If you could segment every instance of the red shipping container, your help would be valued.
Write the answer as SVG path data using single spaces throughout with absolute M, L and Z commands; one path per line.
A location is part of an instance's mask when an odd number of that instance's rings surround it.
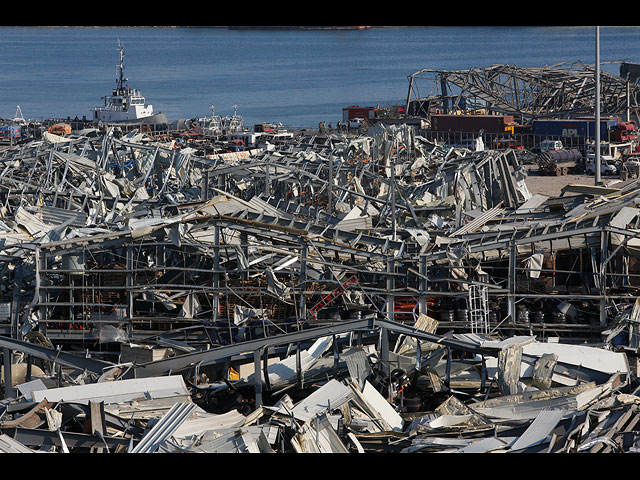
M 375 118 L 377 107 L 362 107 L 358 105 L 354 105 L 347 107 L 343 108 L 343 121 L 347 123 L 352 120 L 356 118 L 367 119 L 371 119 Z

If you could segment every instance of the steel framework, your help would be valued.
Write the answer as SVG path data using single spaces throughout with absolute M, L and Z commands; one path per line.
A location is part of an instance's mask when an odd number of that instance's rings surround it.
M 409 114 L 417 114 L 425 110 L 424 105 L 444 112 L 467 111 L 483 108 L 493 111 L 516 116 L 523 121 L 544 117 L 569 117 L 579 115 L 593 115 L 595 92 L 595 66 L 581 63 L 560 63 L 539 68 L 526 68 L 513 65 L 495 65 L 485 68 L 472 68 L 464 70 L 450 70 L 422 69 L 408 76 L 409 82 L 406 110 Z M 603 116 L 614 116 L 624 114 L 628 109 L 637 116 L 638 86 L 623 77 L 601 70 L 601 112 Z M 424 98 L 419 95 L 419 80 L 432 80 L 431 93 Z

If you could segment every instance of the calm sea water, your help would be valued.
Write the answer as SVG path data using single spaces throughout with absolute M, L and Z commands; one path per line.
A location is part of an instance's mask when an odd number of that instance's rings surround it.
M 84 28 L 0 27 L 0 118 L 13 117 L 19 104 L 25 117 L 40 119 L 54 117 L 92 116 L 90 111 L 115 85 L 116 69 L 119 59 L 116 40 L 124 41 L 126 72 L 130 85 L 141 90 L 155 110 L 165 113 L 170 120 L 211 115 L 210 105 L 214 104 L 216 114 L 231 115 L 235 103 L 247 126 L 259 122 L 281 122 L 285 125 L 315 127 L 320 121 L 335 122 L 341 120 L 343 107 L 350 105 L 382 105 L 403 104 L 407 96 L 409 75 L 423 68 L 454 70 L 510 63 L 522 67 L 539 67 L 564 62 L 595 63 L 595 27 L 477 27 L 469 26 L 393 28 L 343 31 L 244 30 L 218 28 Z M 602 62 L 621 61 L 640 63 L 640 27 L 600 27 L 600 56 Z M 618 73 L 618 66 L 604 66 L 604 70 Z

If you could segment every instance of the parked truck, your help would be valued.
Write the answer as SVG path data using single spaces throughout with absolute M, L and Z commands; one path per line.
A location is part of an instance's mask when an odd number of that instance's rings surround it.
M 540 173 L 558 175 L 566 175 L 569 173 L 576 173 L 582 170 L 582 155 L 579 150 L 571 149 L 567 150 L 563 149 L 561 150 L 550 150 L 540 153 L 538 157 L 538 164 Z
M 619 172 L 615 161 L 603 155 L 600 160 L 600 175 L 615 175 Z M 585 169 L 586 173 L 591 174 L 595 174 L 596 170 L 595 162 L 593 158 L 587 158 L 585 161 Z

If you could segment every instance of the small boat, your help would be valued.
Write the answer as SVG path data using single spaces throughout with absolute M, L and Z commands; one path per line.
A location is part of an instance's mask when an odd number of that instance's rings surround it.
M 194 123 L 194 127 L 200 132 L 204 134 L 213 136 L 226 135 L 230 133 L 244 131 L 243 117 L 237 114 L 237 103 L 234 107 L 234 114 L 231 116 L 224 116 L 216 115 L 213 103 L 210 108 L 212 113 L 210 117 L 202 117 L 197 119 Z

